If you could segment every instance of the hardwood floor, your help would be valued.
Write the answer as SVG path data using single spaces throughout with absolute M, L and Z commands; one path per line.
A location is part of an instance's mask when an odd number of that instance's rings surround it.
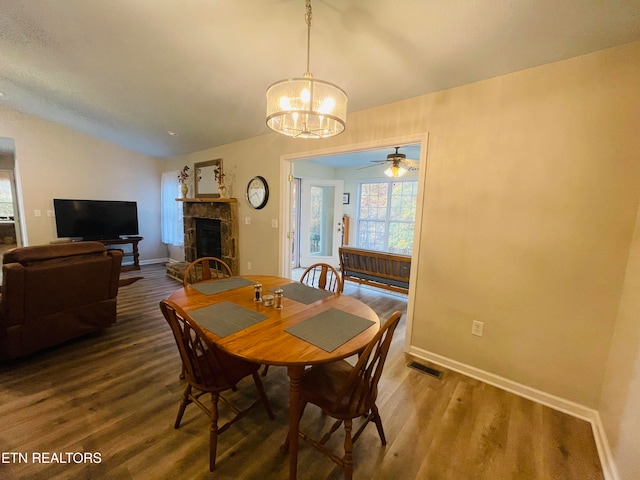
M 15 363 L 0 366 L 0 478 L 5 479 L 252 479 L 288 479 L 288 460 L 278 450 L 287 433 L 288 378 L 283 368 L 271 367 L 264 383 L 277 419 L 269 422 L 263 409 L 256 409 L 219 437 L 217 471 L 208 473 L 208 420 L 196 406 L 189 406 L 179 430 L 173 428 L 183 383 L 179 379 L 180 365 L 177 349 L 157 303 L 181 285 L 165 275 L 164 265 L 143 266 L 141 271 L 122 273 L 145 278 L 120 289 L 118 323 L 106 330 Z M 404 318 L 394 340 L 380 384 L 378 404 L 389 444 L 381 448 L 375 427 L 369 425 L 355 445 L 355 479 L 491 479 L 571 479 L 582 480 L 603 478 L 590 424 L 449 370 L 439 380 L 407 366 L 412 359 L 403 353 Z M 342 479 L 342 471 L 312 447 L 302 442 L 299 459 L 299 479 Z M 406 310 L 405 298 L 349 285 L 345 292 L 365 300 L 384 320 L 396 309 Z M 301 423 L 306 432 L 315 434 L 330 421 L 310 405 Z M 255 400 L 255 388 L 246 378 L 228 398 L 243 405 Z M 73 455 L 67 458 L 66 452 L 98 453 L 100 463 L 75 463 Z M 57 453 L 66 463 L 36 463 L 32 457 L 44 452 Z M 338 431 L 330 442 L 340 448 L 343 435 Z M 222 421 L 227 412 L 221 408 Z

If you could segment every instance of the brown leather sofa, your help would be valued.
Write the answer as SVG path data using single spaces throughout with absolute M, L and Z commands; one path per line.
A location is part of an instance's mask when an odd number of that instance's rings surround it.
M 18 358 L 93 331 L 107 327 L 116 321 L 116 304 L 122 255 L 121 250 L 108 250 L 100 242 L 73 242 L 38 246 L 18 247 L 5 252 L 3 259 L 2 294 L 0 298 L 0 361 Z

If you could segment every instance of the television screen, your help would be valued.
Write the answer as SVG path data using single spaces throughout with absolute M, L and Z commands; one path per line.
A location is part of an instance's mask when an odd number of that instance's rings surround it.
M 54 207 L 57 233 L 58 237 L 81 238 L 85 240 L 117 239 L 123 236 L 131 236 L 138 235 L 137 203 L 133 201 L 78 200 L 66 199 L 54 199 Z

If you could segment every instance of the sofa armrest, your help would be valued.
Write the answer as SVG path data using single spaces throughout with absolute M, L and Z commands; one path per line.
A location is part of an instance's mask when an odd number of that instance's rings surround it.
M 109 298 L 114 298 L 117 296 L 120 283 L 120 278 L 121 265 L 123 257 L 123 253 L 122 250 L 116 249 L 109 249 L 105 251 L 107 256 L 111 257 L 112 261 L 112 274 L 111 278 L 110 287 Z
M 3 282 L 1 291 L 0 312 L 0 327 L 5 328 L 14 325 L 22 324 L 24 319 L 24 296 L 25 294 L 24 283 L 25 272 L 23 266 L 17 263 L 12 263 L 3 265 Z M 10 277 L 13 280 L 9 281 Z

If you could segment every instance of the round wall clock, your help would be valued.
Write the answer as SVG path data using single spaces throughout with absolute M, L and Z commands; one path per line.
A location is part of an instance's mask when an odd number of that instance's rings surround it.
M 250 205 L 255 209 L 261 209 L 265 207 L 268 201 L 269 195 L 269 191 L 267 182 L 263 176 L 254 176 L 249 182 L 247 188 L 247 199 Z

